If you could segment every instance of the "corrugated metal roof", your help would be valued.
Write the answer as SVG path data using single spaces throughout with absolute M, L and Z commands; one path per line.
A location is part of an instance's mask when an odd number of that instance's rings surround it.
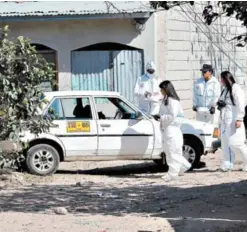
M 109 1 L 42 1 L 30 2 L 20 1 L 18 2 L 0 2 L 0 17 L 16 17 L 39 16 L 50 16 L 83 15 L 111 14 L 136 13 L 144 13 L 153 12 L 148 2 L 134 1 L 107 2 Z

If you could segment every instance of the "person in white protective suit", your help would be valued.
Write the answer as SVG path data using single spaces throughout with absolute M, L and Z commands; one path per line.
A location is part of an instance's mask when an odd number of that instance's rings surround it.
M 159 91 L 158 82 L 154 74 L 156 69 L 155 65 L 153 61 L 146 63 L 146 73 L 138 78 L 135 87 L 134 92 L 136 100 L 136 104 L 142 111 L 153 115 L 158 113 L 159 107 L 159 101 L 160 95 Z
M 204 64 L 201 70 L 203 77 L 200 78 L 195 82 L 194 87 L 193 105 L 193 109 L 196 113 L 196 120 L 217 125 L 218 125 L 219 113 L 219 112 L 216 107 L 216 104 L 220 96 L 221 91 L 221 87 L 219 81 L 212 75 L 213 71 L 212 65 Z
M 234 166 L 235 154 L 241 154 L 244 162 L 243 171 L 247 171 L 247 147 L 245 144 L 246 135 L 245 134 L 245 128 L 244 124 L 243 119 L 245 115 L 245 96 L 244 92 L 239 85 L 235 83 L 234 77 L 232 75 L 229 71 L 225 71 L 221 73 L 221 81 L 224 88 L 221 94 L 219 101 L 217 103 L 219 111 L 220 109 L 221 131 L 221 140 L 222 156 L 221 171 L 231 171 Z
M 162 178 L 167 181 L 177 178 L 181 172 L 185 172 L 191 168 L 191 164 L 184 158 L 183 153 L 183 137 L 182 132 L 180 128 L 181 121 L 183 116 L 183 112 L 182 108 L 180 104 L 180 100 L 174 88 L 174 87 L 170 81 L 162 81 L 159 86 L 161 90 L 161 93 L 164 97 L 162 102 L 160 106 L 160 111 L 159 115 L 160 125 L 162 136 L 163 149 L 166 156 L 166 160 L 169 167 L 169 171 Z

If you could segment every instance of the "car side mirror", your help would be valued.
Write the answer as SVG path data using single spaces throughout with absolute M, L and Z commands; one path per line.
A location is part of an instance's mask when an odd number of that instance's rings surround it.
M 53 115 L 54 113 L 54 109 L 51 107 L 49 107 L 48 111 L 48 115 L 49 114 Z
M 46 120 L 55 120 L 56 118 L 55 112 L 53 108 L 51 106 L 47 111 L 45 115 L 42 117 Z

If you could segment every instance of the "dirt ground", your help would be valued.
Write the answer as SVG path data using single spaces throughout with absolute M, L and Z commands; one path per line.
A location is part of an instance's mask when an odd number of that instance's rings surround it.
M 19 182 L 9 181 L 8 186 L 3 186 L 4 180 L 0 189 L 0 232 L 37 232 L 41 231 L 50 232 L 173 232 L 247 232 L 247 174 L 239 171 L 241 164 L 237 164 L 234 171 L 230 173 L 223 173 L 217 170 L 219 166 L 219 154 L 211 154 L 203 159 L 207 162 L 207 168 L 188 173 L 177 180 L 167 184 L 160 178 L 163 170 L 150 162 L 92 162 L 62 163 L 57 174 L 51 177 L 38 177 L 25 174 L 16 174 L 21 178 Z M 59 215 L 55 213 L 58 206 L 67 210 L 67 215 Z

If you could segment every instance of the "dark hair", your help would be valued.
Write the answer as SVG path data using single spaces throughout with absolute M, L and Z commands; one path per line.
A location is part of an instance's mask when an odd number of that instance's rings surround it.
M 236 82 L 232 74 L 228 71 L 223 71 L 221 74 L 221 78 L 224 82 L 227 89 L 227 93 L 229 90 L 230 95 L 230 99 L 231 99 L 233 105 L 235 105 L 235 103 L 232 92 L 232 87 L 235 82 L 236 84 Z
M 176 91 L 173 85 L 170 81 L 166 80 L 168 81 L 165 81 L 161 82 L 159 86 L 161 88 L 159 89 L 164 89 L 168 98 L 167 99 L 165 102 L 165 105 L 169 104 L 168 103 L 169 98 L 172 98 L 176 100 L 180 101 L 180 100 L 179 96 L 178 96 Z

